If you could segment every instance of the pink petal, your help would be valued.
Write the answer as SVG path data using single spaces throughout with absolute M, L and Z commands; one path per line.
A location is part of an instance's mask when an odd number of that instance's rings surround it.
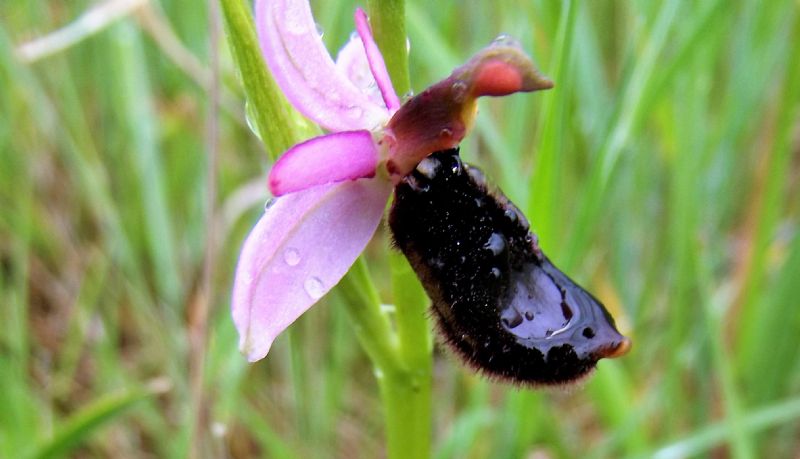
M 369 65 L 373 75 L 379 87 L 386 106 L 390 112 L 396 111 L 400 106 L 400 101 L 394 89 L 383 58 L 372 36 L 371 30 L 365 13 L 361 8 L 357 8 L 355 14 L 356 29 L 363 43 Z
M 374 103 L 385 107 L 385 103 L 368 63 L 367 58 L 362 40 L 357 34 L 353 34 L 347 44 L 340 49 L 337 55 L 336 61 L 336 65 L 339 70 Z
M 361 129 L 373 129 L 384 123 L 387 117 L 386 110 L 374 103 L 344 76 L 338 72 L 317 31 L 307 0 L 256 0 L 255 5 L 256 22 L 265 59 L 276 81 L 293 105 L 307 117 L 329 130 L 338 131 Z
M 240 349 L 251 362 L 265 357 L 276 337 L 334 286 L 338 283 L 365 247 L 380 222 L 391 188 L 386 180 L 362 179 L 317 187 L 280 197 L 266 211 L 245 241 L 240 256 L 233 285 L 232 302 L 233 321 L 240 335 Z
M 378 160 L 378 151 L 370 131 L 361 130 L 335 133 L 316 137 L 293 147 L 283 154 L 270 171 L 269 180 L 269 187 L 274 196 L 279 196 L 324 184 L 374 176 Z

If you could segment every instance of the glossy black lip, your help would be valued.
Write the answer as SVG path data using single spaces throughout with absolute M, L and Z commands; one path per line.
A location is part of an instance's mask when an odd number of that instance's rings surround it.
M 617 331 L 613 319 L 600 302 L 554 266 L 542 252 L 523 214 L 500 191 L 490 192 L 480 171 L 462 163 L 456 149 L 433 154 L 395 188 L 395 198 L 389 218 L 396 246 L 406 255 L 432 300 L 432 311 L 444 340 L 465 362 L 491 377 L 526 385 L 561 384 L 580 379 L 592 371 L 599 359 L 623 355 L 630 347 L 630 341 Z

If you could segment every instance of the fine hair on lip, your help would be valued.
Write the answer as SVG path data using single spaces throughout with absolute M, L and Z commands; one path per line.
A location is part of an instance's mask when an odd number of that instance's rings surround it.
M 542 251 L 524 216 L 499 190 L 490 190 L 483 175 L 476 169 L 462 162 L 456 148 L 433 153 L 395 187 L 395 197 L 389 218 L 395 244 L 407 257 L 432 300 L 431 310 L 444 342 L 469 365 L 491 378 L 524 385 L 561 385 L 582 379 L 594 369 L 598 359 L 622 355 L 630 348 L 630 341 L 617 331 L 613 319 L 600 301 L 578 285 L 556 267 Z

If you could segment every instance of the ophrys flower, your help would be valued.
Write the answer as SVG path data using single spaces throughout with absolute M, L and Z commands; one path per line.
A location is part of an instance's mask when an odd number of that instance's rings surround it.
M 457 146 L 472 126 L 476 110 L 476 98 L 549 88 L 553 85 L 535 70 L 529 58 L 512 42 L 503 39 L 484 49 L 448 77 L 408 100 L 401 106 L 369 28 L 366 16 L 360 9 L 355 12 L 357 36 L 344 47 L 335 63 L 328 54 L 319 35 L 306 0 L 259 0 L 255 2 L 256 19 L 263 52 L 273 76 L 292 104 L 305 116 L 331 132 L 291 147 L 274 165 L 269 175 L 269 188 L 277 197 L 256 225 L 242 247 L 233 290 L 233 318 L 240 335 L 240 348 L 251 361 L 265 357 L 275 337 L 338 283 L 368 243 L 381 220 L 393 185 L 414 169 L 419 162 L 433 152 Z

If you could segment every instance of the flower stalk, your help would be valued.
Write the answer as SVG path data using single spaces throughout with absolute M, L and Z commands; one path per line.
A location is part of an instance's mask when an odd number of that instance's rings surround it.
M 389 458 L 426 458 L 430 456 L 432 424 L 431 397 L 432 375 L 432 337 L 426 313 L 428 299 L 415 274 L 402 254 L 392 251 L 390 255 L 393 295 L 396 311 L 395 321 L 401 367 L 388 369 L 378 375 L 386 418 L 387 449 Z M 383 56 L 394 87 L 398 94 L 408 94 L 411 88 L 409 72 L 407 36 L 405 30 L 405 0 L 368 0 L 367 5 L 373 34 Z
M 367 0 L 367 8 L 374 37 L 384 58 L 386 66 L 397 93 L 401 95 L 407 94 L 411 90 L 408 60 L 408 46 L 405 22 L 405 0 Z
M 358 259 L 338 287 L 339 294 L 344 297 L 348 316 L 352 323 L 359 342 L 374 366 L 385 411 L 388 458 L 424 458 L 430 456 L 431 418 L 431 336 L 425 312 L 427 299 L 412 270 L 400 253 L 391 253 L 391 264 L 396 310 L 394 331 L 387 312 L 381 309 L 378 294 L 363 257 Z M 308 130 L 302 128 L 301 116 L 292 108 L 264 65 L 248 6 L 241 0 L 220 0 L 232 53 L 239 67 L 258 133 L 271 157 L 308 137 Z M 372 27 L 385 58 L 389 73 L 398 92 L 407 93 L 410 89 L 403 0 L 369 1 Z

